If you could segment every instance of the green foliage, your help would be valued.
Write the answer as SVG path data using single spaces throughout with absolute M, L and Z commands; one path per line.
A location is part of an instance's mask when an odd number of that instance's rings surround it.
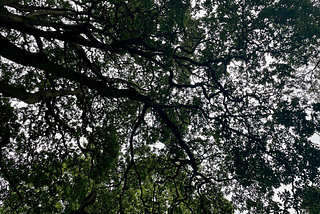
M 228 0 L 214 1 L 162 0 L 104 0 L 100 1 L 82 0 L 77 1 L 57 0 L 7 1 L 0 2 L 0 213 L 76 213 L 85 197 L 92 191 L 97 191 L 97 198 L 93 204 L 84 208 L 86 213 L 231 213 L 245 211 L 252 213 L 287 213 L 290 208 L 311 213 L 319 213 L 320 159 L 319 144 L 310 140 L 320 133 L 319 75 L 320 19 L 319 3 L 312 0 Z M 276 189 L 287 184 L 293 189 L 279 192 L 280 201 L 274 201 Z M 22 105 L 17 99 L 26 102 L 36 100 L 34 104 Z
M 5 145 L 10 143 L 10 137 L 15 135 L 17 132 L 19 128 L 19 124 L 16 122 L 17 118 L 17 117 L 14 110 L 10 105 L 10 104 L 6 98 L 0 97 L 0 147 L 7 146 Z
M 303 201 L 302 204 L 302 208 L 306 210 L 309 214 L 314 214 L 319 213 L 320 209 L 320 192 L 318 188 L 316 187 L 309 187 L 301 192 Z

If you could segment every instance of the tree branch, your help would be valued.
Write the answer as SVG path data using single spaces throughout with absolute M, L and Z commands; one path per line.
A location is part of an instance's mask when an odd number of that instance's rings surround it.
M 195 157 L 194 156 L 189 147 L 182 138 L 182 137 L 178 128 L 168 117 L 161 107 L 157 106 L 153 106 L 153 107 L 158 113 L 160 117 L 166 125 L 170 128 L 172 132 L 175 136 L 182 149 L 186 152 L 189 158 L 189 160 L 193 169 L 196 171 L 197 170 Z
M 31 53 L 25 50 L 18 48 L 14 44 L 10 43 L 7 39 L 0 35 L 0 55 L 10 60 L 25 66 L 31 66 L 39 69 L 44 70 L 58 77 L 64 78 L 74 82 L 88 87 L 97 91 L 97 93 L 103 96 L 109 97 L 113 97 L 118 98 L 125 97 L 148 104 L 152 101 L 148 96 L 142 95 L 132 88 L 128 89 L 119 89 L 108 86 L 104 82 L 96 80 L 87 76 L 84 74 L 75 72 L 71 70 L 53 62 L 47 59 L 45 55 L 38 53 Z M 23 90 L 16 88 L 11 88 L 16 90 L 14 97 L 21 99 L 25 99 L 28 95 Z M 2 90 L 6 93 L 6 92 L 11 93 L 8 89 L 3 88 Z
M 0 81 L 0 93 L 1 93 L 5 96 L 7 96 L 17 98 L 26 103 L 30 104 L 34 104 L 41 101 L 45 99 L 50 99 L 59 96 L 71 95 L 75 95 L 80 93 L 80 89 L 72 90 L 65 90 L 55 91 L 51 90 L 45 91 L 41 91 L 34 93 L 27 92 L 24 88 L 18 86 L 14 86 L 7 83 L 3 81 Z
M 18 0 L 1 0 L 0 2 L 0 6 L 6 5 L 14 3 L 18 3 L 20 1 Z

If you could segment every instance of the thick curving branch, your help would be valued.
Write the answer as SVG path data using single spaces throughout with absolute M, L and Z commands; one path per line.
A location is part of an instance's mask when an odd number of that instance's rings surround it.
M 189 161 L 194 171 L 197 171 L 196 159 L 195 158 L 189 147 L 186 143 L 182 138 L 181 134 L 178 128 L 168 117 L 161 107 L 157 106 L 153 106 L 153 107 L 160 117 L 165 124 L 169 127 L 176 138 L 178 142 L 181 147 L 187 154 L 189 158 Z
M 16 98 L 28 104 L 34 104 L 39 102 L 45 99 L 50 99 L 54 98 L 58 96 L 73 95 L 79 94 L 80 93 L 80 89 L 72 90 L 65 90 L 53 91 L 55 90 L 40 91 L 33 93 L 27 92 L 23 87 L 15 86 L 9 84 L 3 81 L 0 81 L 0 93 L 1 93 L 5 96 Z
M 152 101 L 149 97 L 141 94 L 132 88 L 128 89 L 119 89 L 112 87 L 108 86 L 108 84 L 104 82 L 96 80 L 85 75 L 74 71 L 70 69 L 66 68 L 47 59 L 45 55 L 38 53 L 32 53 L 17 47 L 2 36 L 0 34 L 0 46 L 2 47 L 0 50 L 0 55 L 12 61 L 25 66 L 31 66 L 35 68 L 43 70 L 57 77 L 64 78 L 76 83 L 86 86 L 92 89 L 97 91 L 97 93 L 103 96 L 110 97 L 119 98 L 126 97 L 130 99 L 142 102 L 148 104 Z M 19 98 L 26 99 L 28 95 L 24 92 L 15 88 L 16 92 L 18 95 L 13 97 Z

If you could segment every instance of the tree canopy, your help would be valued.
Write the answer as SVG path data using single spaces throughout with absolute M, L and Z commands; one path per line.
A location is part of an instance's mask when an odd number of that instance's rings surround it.
M 289 213 L 289 208 L 301 212 L 318 213 L 320 184 L 320 144 L 309 139 L 320 132 L 320 6 L 318 0 L 205 0 L 201 1 L 173 0 L 0 0 L 0 7 L 0 185 L 0 213 L 210 213 L 232 213 L 245 210 L 251 213 Z M 288 186 L 278 194 L 278 187 Z

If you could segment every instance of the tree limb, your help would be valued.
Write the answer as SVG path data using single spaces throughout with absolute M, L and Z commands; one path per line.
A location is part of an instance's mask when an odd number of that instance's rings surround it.
M 160 117 L 166 125 L 170 128 L 172 132 L 175 136 L 182 149 L 186 152 L 190 160 L 189 160 L 193 169 L 196 171 L 197 170 L 196 161 L 194 156 L 189 147 L 186 143 L 182 138 L 181 134 L 178 128 L 168 117 L 161 107 L 157 106 L 153 106 L 153 107 L 158 113 Z
M 108 97 L 116 97 L 114 98 L 126 97 L 138 101 L 145 103 L 150 103 L 151 99 L 147 96 L 140 94 L 136 90 L 132 89 L 119 89 L 112 87 L 107 86 L 104 82 L 96 80 L 85 75 L 86 74 L 79 73 L 64 67 L 49 60 L 48 60 L 44 54 L 36 53 L 32 53 L 17 47 L 2 36 L 0 34 L 0 55 L 10 60 L 22 65 L 27 66 L 31 66 L 48 72 L 58 77 L 64 78 L 74 82 L 88 87 L 97 91 L 100 95 Z M 19 96 L 13 96 L 19 98 L 26 99 L 27 95 L 21 90 L 17 90 L 17 94 L 19 91 Z
M 18 0 L 1 0 L 0 2 L 0 6 L 6 5 L 14 3 L 18 3 L 20 1 Z
M 0 93 L 1 93 L 5 96 L 7 96 L 17 98 L 26 103 L 30 104 L 34 104 L 41 101 L 45 99 L 51 99 L 58 96 L 73 95 L 79 94 L 80 93 L 80 89 L 72 90 L 64 90 L 56 91 L 52 90 L 44 91 L 39 91 L 35 93 L 32 93 L 28 92 L 23 88 L 18 86 L 14 86 L 7 83 L 3 81 L 0 81 Z

